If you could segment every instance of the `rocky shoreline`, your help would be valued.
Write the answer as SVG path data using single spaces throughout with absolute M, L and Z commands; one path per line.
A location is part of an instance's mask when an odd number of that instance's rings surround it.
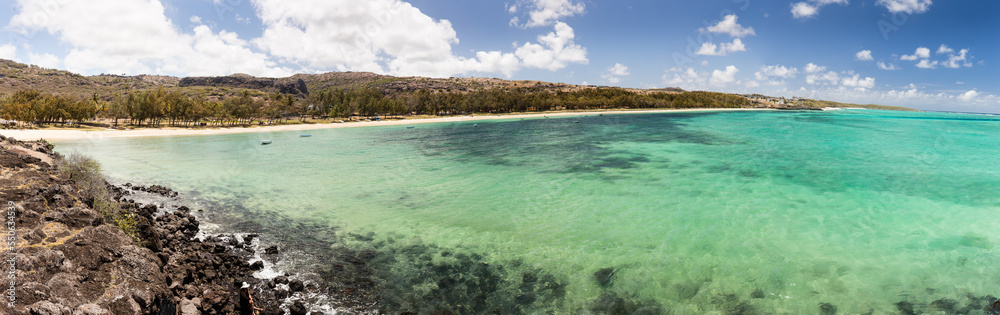
M 0 313 L 8 314 L 322 314 L 308 311 L 301 301 L 288 300 L 295 292 L 320 289 L 283 275 L 270 279 L 253 277 L 253 273 L 265 267 L 262 260 L 253 261 L 259 239 L 257 234 L 200 235 L 199 222 L 188 207 L 164 209 L 155 205 L 136 203 L 133 197 L 138 194 L 152 194 L 176 199 L 177 193 L 164 186 L 107 185 L 121 209 L 133 214 L 137 223 L 139 239 L 131 237 L 98 211 L 74 181 L 60 174 L 56 166 L 59 157 L 46 142 L 25 142 L 0 136 L 0 198 L 6 206 L 7 226 L 16 233 L 7 235 L 3 253 L 3 271 L 13 270 L 3 282 L 4 296 Z M 264 249 L 274 255 L 277 247 Z

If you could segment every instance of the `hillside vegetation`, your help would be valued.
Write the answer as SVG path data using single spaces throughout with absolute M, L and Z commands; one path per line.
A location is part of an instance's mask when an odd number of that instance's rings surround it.
M 675 88 L 649 89 L 586 86 L 536 81 L 515 81 L 487 78 L 451 78 L 395 77 L 363 72 L 335 72 L 320 74 L 300 74 L 285 78 L 259 78 L 244 74 L 216 77 L 129 76 L 108 74 L 84 76 L 66 71 L 41 68 L 0 59 L 0 117 L 19 126 L 53 123 L 92 123 L 97 121 L 106 126 L 193 126 L 267 124 L 308 119 L 347 119 L 384 116 L 493 114 L 563 110 L 683 108 L 770 108 L 799 109 L 830 107 L 872 107 L 868 105 L 843 104 L 823 101 L 801 100 L 789 105 L 757 101 L 741 95 L 709 92 L 690 92 Z

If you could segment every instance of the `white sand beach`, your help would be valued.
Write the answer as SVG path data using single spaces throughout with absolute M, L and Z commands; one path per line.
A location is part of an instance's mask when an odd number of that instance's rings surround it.
M 129 130 L 109 130 L 87 131 L 67 129 L 43 130 L 0 130 L 0 134 L 20 140 L 70 140 L 106 138 L 180 136 L 218 135 L 227 134 L 322 129 L 333 128 L 408 125 L 449 122 L 458 122 L 528 118 L 580 116 L 587 116 L 609 114 L 639 114 L 677 112 L 724 111 L 771 110 L 769 109 L 671 109 L 668 110 L 594 111 L 562 112 L 527 114 L 497 115 L 475 115 L 434 118 L 335 123 L 325 124 L 305 124 L 270 126 L 197 129 L 176 128 L 172 127 Z

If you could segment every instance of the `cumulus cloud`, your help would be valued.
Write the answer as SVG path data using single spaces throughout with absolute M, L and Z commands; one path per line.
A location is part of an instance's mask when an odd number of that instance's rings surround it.
M 392 0 L 377 0 L 348 3 L 344 1 L 307 1 L 291 7 L 283 0 L 256 0 L 254 5 L 264 27 L 261 37 L 254 40 L 256 46 L 285 62 L 304 64 L 311 68 L 399 73 L 421 73 L 436 76 L 461 70 L 462 63 L 452 54 L 451 46 L 459 41 L 449 21 L 433 19 L 408 3 Z M 379 60 L 387 60 L 389 69 L 384 69 Z
M 813 63 L 808 63 L 804 69 L 806 73 L 806 83 L 812 85 L 835 85 L 840 83 L 840 75 L 834 71 L 827 71 L 827 66 L 820 66 Z
M 759 80 L 764 81 L 769 80 L 772 78 L 782 78 L 780 79 L 794 78 L 799 71 L 794 67 L 787 67 L 779 65 L 773 65 L 771 66 L 762 66 L 761 70 L 755 73 L 755 77 Z
M 935 69 L 939 62 L 937 61 L 931 61 L 927 59 L 923 59 L 918 64 L 917 62 L 916 67 L 924 69 Z
M 555 31 L 547 34 L 538 36 L 538 40 L 540 44 L 527 43 L 517 49 L 515 55 L 522 60 L 524 66 L 545 69 L 553 71 L 561 69 L 565 67 L 570 63 L 586 64 L 590 61 L 586 58 L 587 50 L 574 42 L 575 35 L 573 29 L 566 24 L 558 21 L 555 26 Z
M 815 6 L 805 2 L 800 2 L 792 4 L 791 12 L 795 18 L 800 19 L 804 19 L 812 17 L 818 14 L 818 8 Z
M 754 29 L 751 27 L 744 27 L 738 23 L 738 16 L 734 14 L 724 16 L 723 20 L 712 26 L 701 29 L 702 32 L 706 32 L 722 34 L 727 34 L 732 37 L 739 38 L 752 35 L 756 35 Z
M 40 54 L 29 53 L 28 63 L 36 65 L 45 68 L 56 69 L 60 68 L 60 59 L 56 56 L 48 53 Z
M 963 49 L 957 52 L 943 43 L 937 50 L 937 54 L 944 54 L 948 55 L 948 59 L 939 61 L 930 60 L 930 50 L 923 47 L 919 48 L 915 55 L 905 55 L 900 58 L 903 60 L 915 60 L 919 58 L 923 59 L 915 66 L 922 68 L 929 69 L 935 68 L 939 65 L 946 68 L 951 68 L 972 67 L 971 57 L 968 49 Z
M 609 68 L 608 71 L 610 74 L 618 76 L 626 76 L 630 75 L 629 68 L 626 66 L 620 63 L 616 63 L 616 64 Z
M 704 88 L 709 74 L 707 73 L 698 73 L 692 68 L 687 68 L 686 70 L 674 69 L 669 69 L 663 76 L 663 83 L 666 85 L 679 87 L 687 89 L 695 89 Z
M 673 68 L 668 70 L 663 76 L 663 83 L 668 86 L 675 86 L 691 90 L 704 89 L 715 89 L 726 86 L 732 83 L 739 83 L 735 76 L 740 72 L 736 66 L 730 65 L 723 69 L 706 72 L 698 72 L 692 68 L 680 69 Z M 748 83 L 748 85 L 753 85 L 753 83 Z
M 974 90 L 969 91 L 962 94 L 957 97 L 960 101 L 970 102 L 976 99 L 980 94 L 980 93 Z
M 871 54 L 871 50 L 863 50 L 856 53 L 856 59 L 860 61 L 873 61 L 874 59 Z
M 538 68 L 556 71 L 572 63 L 587 64 L 586 49 L 574 43 L 574 30 L 563 22 L 555 22 L 553 32 L 538 36 L 537 43 L 527 42 L 511 53 L 497 51 L 477 52 L 474 58 L 466 58 L 454 55 L 451 47 L 459 41 L 450 21 L 433 19 L 408 3 L 396 0 L 376 0 L 357 2 L 312 0 L 310 4 L 291 7 L 281 0 L 255 0 L 255 6 L 265 27 L 262 36 L 254 41 L 257 46 L 284 62 L 303 64 L 315 69 L 335 69 L 341 71 L 369 71 L 401 75 L 417 75 L 435 77 L 444 77 L 472 72 L 499 72 L 509 77 L 523 67 Z
M 11 44 L 7 44 L 3 45 L 0 45 L 0 59 L 16 60 L 17 47 Z
M 870 89 L 875 86 L 875 79 L 870 77 L 860 78 L 860 75 L 856 74 L 851 77 L 845 77 L 842 81 L 842 85 L 846 87 L 854 87 L 859 88 Z
M 808 73 L 817 73 L 825 71 L 827 68 L 824 66 L 819 66 L 815 64 L 811 63 L 810 63 L 806 65 L 805 70 Z
M 894 13 L 905 13 L 910 14 L 923 13 L 929 10 L 929 8 L 932 4 L 932 0 L 877 0 L 875 5 L 881 5 L 888 9 L 889 12 Z
M 569 7 L 582 9 L 582 5 L 563 1 L 536 0 L 520 7 L 540 12 L 538 23 L 554 25 L 552 32 L 538 36 L 536 41 L 516 45 L 513 52 L 489 51 L 473 52 L 471 57 L 458 56 L 451 50 L 459 41 L 450 21 L 433 19 L 408 3 L 400 0 L 371 0 L 362 2 L 307 0 L 293 7 L 279 0 L 250 0 L 264 29 L 258 38 L 246 39 L 233 32 L 211 28 L 195 15 L 185 20 L 197 24 L 187 31 L 168 18 L 161 0 L 109 0 L 48 2 L 17 0 L 15 13 L 6 29 L 24 35 L 47 31 L 69 48 L 62 61 L 54 61 L 47 55 L 33 57 L 49 64 L 61 62 L 68 70 L 88 74 L 100 72 L 137 74 L 148 73 L 179 75 L 224 75 L 239 72 L 262 76 L 285 76 L 296 72 L 343 71 L 370 71 L 389 74 L 440 77 L 471 73 L 501 73 L 509 77 L 522 68 L 561 69 L 571 63 L 587 64 L 586 49 L 575 43 L 573 29 L 564 23 L 546 20 L 546 11 L 557 10 L 548 17 L 561 17 L 560 3 L 570 3 Z
M 703 43 L 699 50 L 695 52 L 697 55 L 716 56 L 724 56 L 734 52 L 743 52 L 747 50 L 741 39 L 737 38 L 731 43 L 725 43 L 717 44 L 710 42 Z
M 62 62 L 68 70 L 84 73 L 104 72 L 137 74 L 148 73 L 187 75 L 214 75 L 238 72 L 272 76 L 292 74 L 290 70 L 279 67 L 264 55 L 251 50 L 245 41 L 236 38 L 235 33 L 213 32 L 205 25 L 200 26 L 192 33 L 181 32 L 165 14 L 163 5 L 158 1 L 132 1 L 98 0 L 82 2 L 78 1 L 41 1 L 19 0 L 15 3 L 18 11 L 11 19 L 6 29 L 25 35 L 41 32 L 46 32 L 55 36 L 63 43 L 71 47 Z
M 950 68 L 971 67 L 972 63 L 968 61 L 968 49 L 961 49 L 958 54 L 949 53 L 949 59 L 940 64 L 945 67 Z
M 552 25 L 561 19 L 584 13 L 585 9 L 585 4 L 571 0 L 521 0 L 518 3 L 507 8 L 509 13 L 516 13 L 521 8 L 530 8 L 528 15 L 529 20 L 522 26 L 526 28 Z M 511 25 L 520 25 L 520 20 L 517 16 L 511 19 Z
M 622 77 L 631 75 L 628 67 L 620 63 L 616 63 L 607 70 L 607 72 L 601 76 L 610 83 L 614 84 L 621 83 Z
M 807 19 L 818 15 L 820 8 L 830 4 L 839 4 L 844 5 L 848 4 L 848 0 L 809 0 L 809 2 L 799 2 L 791 4 L 791 12 L 796 19 Z
M 716 86 L 722 86 L 736 81 L 735 76 L 739 71 L 735 66 L 731 65 L 722 70 L 714 70 L 710 79 L 709 78 L 709 83 Z
M 920 60 L 915 66 L 923 69 L 933 69 L 939 66 L 950 68 L 973 67 L 973 64 L 970 59 L 972 58 L 969 54 L 969 49 L 962 49 L 957 52 L 953 49 L 943 43 L 936 51 L 937 55 L 945 54 L 949 57 L 945 60 L 931 60 L 931 49 L 924 47 L 919 47 L 913 55 L 902 55 L 899 60 L 913 61 Z
M 880 60 L 877 64 L 880 69 L 885 70 L 899 70 L 899 68 L 894 64 L 887 64 L 881 61 Z
M 930 58 L 930 49 L 926 47 L 918 47 L 913 55 L 903 55 L 899 58 L 902 60 L 911 61 L 915 61 L 919 59 L 925 59 Z

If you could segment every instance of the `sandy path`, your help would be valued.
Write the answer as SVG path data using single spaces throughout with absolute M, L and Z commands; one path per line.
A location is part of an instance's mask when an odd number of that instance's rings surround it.
M 130 137 L 179 136 L 213 135 L 281 131 L 308 130 L 334 128 L 407 125 L 430 123 L 453 122 L 547 117 L 588 116 L 603 114 L 631 114 L 677 112 L 708 111 L 759 110 L 768 110 L 764 109 L 684 109 L 680 110 L 601 111 L 571 112 L 506 115 L 460 116 L 405 120 L 339 123 L 327 124 L 312 124 L 230 128 L 206 129 L 191 129 L 169 128 L 130 130 L 113 130 L 91 131 L 69 130 L 0 130 L 0 134 L 20 140 L 35 140 L 39 139 L 54 140 L 69 140 Z

